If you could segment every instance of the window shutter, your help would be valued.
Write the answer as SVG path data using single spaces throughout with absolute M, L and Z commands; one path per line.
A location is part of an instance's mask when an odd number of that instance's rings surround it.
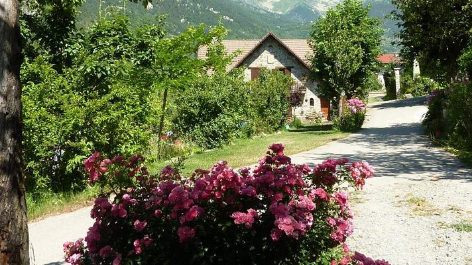
M 253 80 L 260 77 L 260 68 L 251 68 L 251 80 Z
M 291 76 L 291 68 L 285 68 L 284 70 L 284 74 L 288 76 Z

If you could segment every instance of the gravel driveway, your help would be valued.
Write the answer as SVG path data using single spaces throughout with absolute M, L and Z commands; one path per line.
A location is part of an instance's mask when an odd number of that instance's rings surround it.
M 365 160 L 372 164 L 376 170 L 376 177 L 367 181 L 363 191 L 353 196 L 355 232 L 348 242 L 351 248 L 374 258 L 386 259 L 393 265 L 408 264 L 412 265 L 433 264 L 472 264 L 472 233 L 460 232 L 453 229 L 452 225 L 465 221 L 472 223 L 472 173 L 453 156 L 437 148 L 433 147 L 427 137 L 423 136 L 420 121 L 426 110 L 423 98 L 373 104 L 370 109 L 364 129 L 342 140 L 331 143 L 311 151 L 292 156 L 294 163 L 305 163 L 312 166 L 330 157 L 336 158 L 345 157 L 355 160 Z M 93 220 L 89 216 L 90 207 L 75 212 L 46 219 L 29 225 L 31 248 L 34 252 L 35 260 L 32 264 L 63 264 L 62 243 L 84 237 Z
M 427 109 L 424 105 L 425 98 L 419 98 L 373 104 L 368 112 L 368 116 L 363 130 L 345 139 L 330 143 L 315 150 L 293 156 L 293 163 L 306 163 L 312 166 L 330 157 L 345 157 L 355 160 L 367 160 L 376 170 L 376 177 L 367 181 L 364 191 L 354 195 L 353 203 L 355 231 L 348 243 L 351 248 L 375 259 L 385 259 L 393 265 L 407 264 L 412 265 L 434 264 L 443 265 L 457 265 L 472 264 L 472 233 L 457 231 L 450 227 L 464 221 L 472 222 L 472 172 L 465 167 L 452 155 L 432 146 L 431 142 L 422 133 L 421 119 Z

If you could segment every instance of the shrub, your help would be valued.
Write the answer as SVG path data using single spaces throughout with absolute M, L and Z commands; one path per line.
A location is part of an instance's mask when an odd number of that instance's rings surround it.
M 195 81 L 187 90 L 174 100 L 174 105 L 178 106 L 173 116 L 173 129 L 177 132 L 205 149 L 209 149 L 225 145 L 235 138 L 240 137 L 248 137 L 258 133 L 275 131 L 281 129 L 286 120 L 290 103 L 290 88 L 293 80 L 281 73 L 262 69 L 260 78 L 246 83 L 242 71 L 237 71 L 231 74 L 224 73 L 216 73 L 211 76 L 204 76 Z
M 354 96 L 364 101 L 367 101 L 369 97 L 369 93 L 373 91 L 379 91 L 383 90 L 383 88 L 381 84 L 377 78 L 374 74 L 372 74 L 363 82 L 362 86 L 358 87 L 354 92 Z
M 469 83 L 468 85 L 458 84 L 448 91 L 445 116 L 446 120 L 447 132 L 450 144 L 456 148 L 471 151 L 472 149 L 472 85 Z
M 445 90 L 435 90 L 427 97 L 428 111 L 425 116 L 423 123 L 426 128 L 428 132 L 433 133 L 437 131 L 443 131 L 445 122 L 443 115 L 445 107 L 447 94 Z
M 347 132 L 355 132 L 361 129 L 365 118 L 365 111 L 366 113 L 365 104 L 360 100 L 356 98 L 348 100 L 346 108 L 343 115 L 335 121 L 335 127 L 342 131 Z
M 67 262 L 74 264 L 336 264 L 348 264 L 352 256 L 344 240 L 352 233 L 352 212 L 348 202 L 348 194 L 340 188 L 344 182 L 361 189 L 366 179 L 371 177 L 375 171 L 365 162 L 351 164 L 347 159 L 327 160 L 312 170 L 308 166 L 291 164 L 291 159 L 283 154 L 284 148 L 280 143 L 269 146 L 270 150 L 254 169 L 243 168 L 237 173 L 224 162 L 218 162 L 209 170 L 196 170 L 190 178 L 184 178 L 170 167 L 165 167 L 158 176 L 151 176 L 143 165 L 144 158 L 138 155 L 126 160 L 120 156 L 104 160 L 98 152 L 83 162 L 90 181 L 113 191 L 117 194 L 110 204 L 107 194 L 96 199 L 91 215 L 95 222 L 88 232 L 85 247 L 81 238 L 75 243 L 68 242 L 63 245 Z
M 323 116 L 323 112 L 314 112 L 306 116 L 306 121 L 311 125 L 320 125 L 322 124 Z
M 153 88 L 146 84 L 136 72 L 137 62 L 132 61 L 147 56 L 149 46 L 139 42 L 138 36 L 131 28 L 129 19 L 118 15 L 98 21 L 71 39 L 65 40 L 69 45 L 63 50 L 64 56 L 70 56 L 70 66 L 51 64 L 48 55 L 41 55 L 33 59 L 27 60 L 22 64 L 21 79 L 23 86 L 22 102 L 23 106 L 24 158 L 28 192 L 35 195 L 44 192 L 57 192 L 82 190 L 85 186 L 80 169 L 80 163 L 92 150 L 102 150 L 106 155 L 113 156 L 119 154 L 129 155 L 146 151 L 149 145 L 153 120 L 152 105 Z M 162 35 L 144 26 L 139 30 L 149 33 L 145 40 L 160 39 Z
M 384 99 L 387 100 L 395 99 L 397 98 L 396 89 L 396 85 L 395 76 L 393 72 L 393 71 L 389 72 L 386 72 L 384 75 L 385 84 L 386 90 L 386 95 Z
M 258 132 L 273 132 L 282 128 L 286 121 L 288 112 L 290 105 L 290 90 L 293 80 L 279 71 L 272 71 L 263 68 L 261 71 L 260 77 L 250 82 L 249 106 L 250 114 Z
M 243 133 L 244 125 L 248 125 L 248 104 L 249 90 L 248 85 L 244 81 L 241 73 L 236 73 L 232 75 L 228 75 L 225 73 L 218 73 L 211 76 L 204 76 L 195 81 L 186 91 L 181 93 L 174 101 L 174 105 L 179 107 L 177 107 L 172 119 L 172 127 L 177 133 L 194 142 L 199 146 L 208 149 L 219 147 L 230 142 L 234 138 Z
M 99 89 L 82 84 L 83 80 L 94 73 L 85 74 L 77 69 L 71 70 L 66 74 L 60 75 L 47 63 L 39 58 L 33 62 L 23 65 L 22 74 L 25 80 L 35 80 L 24 84 L 22 101 L 24 115 L 23 126 L 24 138 L 23 142 L 24 150 L 25 171 L 27 182 L 27 190 L 33 193 L 48 191 L 56 192 L 74 190 L 82 190 L 85 186 L 80 169 L 80 164 L 87 154 L 94 150 L 101 150 L 108 155 L 124 154 L 129 155 L 146 150 L 151 136 L 149 120 L 151 103 L 149 99 L 151 91 L 148 87 L 132 86 L 122 81 L 123 75 L 115 75 L 103 78 Z M 115 69 L 120 68 L 124 72 L 128 71 L 131 65 L 123 63 L 108 67 Z M 112 77 L 115 81 L 111 82 Z
M 408 76 L 402 76 L 401 89 L 401 94 L 403 95 L 407 94 L 411 94 L 415 97 L 423 96 L 428 94 L 436 90 L 442 89 L 441 88 L 440 84 L 429 78 L 425 77 L 415 77 L 414 79 Z
M 290 124 L 290 127 L 293 128 L 301 128 L 303 126 L 302 121 L 298 118 L 296 116 Z

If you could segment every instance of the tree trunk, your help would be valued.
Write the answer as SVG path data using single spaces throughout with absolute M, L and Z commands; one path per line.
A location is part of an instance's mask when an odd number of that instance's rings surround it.
M 0 264 L 29 264 L 29 246 L 26 213 L 26 205 L 24 179 L 22 172 L 21 145 L 21 90 L 19 76 L 21 61 L 20 30 L 19 21 L 19 0 L 0 0 Z
M 168 88 L 167 85 L 164 91 L 163 100 L 161 111 L 162 111 L 159 125 L 158 132 L 158 160 L 161 160 L 162 156 L 161 144 L 163 127 L 164 127 L 165 115 L 167 99 L 168 92 Z

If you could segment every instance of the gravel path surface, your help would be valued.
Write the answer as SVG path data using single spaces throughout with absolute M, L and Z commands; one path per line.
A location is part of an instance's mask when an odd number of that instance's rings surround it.
M 93 219 L 90 218 L 90 213 L 91 207 L 87 207 L 76 211 L 48 218 L 41 221 L 29 224 L 30 249 L 31 265 L 55 265 L 66 264 L 64 261 L 64 255 L 62 247 L 63 243 L 67 241 L 74 241 L 81 237 L 85 237 L 89 227 L 93 226 Z
M 344 156 L 351 159 L 366 160 L 376 169 L 376 177 L 367 181 L 363 191 L 354 196 L 353 203 L 355 232 L 348 241 L 350 248 L 376 259 L 384 259 L 395 265 L 449 264 L 454 265 L 472 264 L 472 233 L 456 231 L 450 226 L 465 221 L 472 224 L 472 173 L 450 154 L 432 146 L 428 138 L 422 135 L 421 119 L 426 110 L 423 98 L 373 104 L 369 110 L 367 120 L 362 131 L 345 139 L 331 143 L 312 151 L 293 156 L 293 163 L 306 163 L 312 166 L 330 157 L 336 158 Z
M 330 157 L 336 158 L 345 157 L 355 160 L 365 160 L 372 164 L 376 170 L 376 177 L 367 181 L 363 191 L 353 196 L 355 232 L 348 242 L 351 248 L 374 258 L 387 259 L 392 265 L 453 264 L 472 264 L 472 233 L 455 231 L 451 226 L 462 221 L 472 222 L 472 173 L 453 156 L 437 148 L 433 147 L 427 137 L 423 136 L 420 121 L 426 110 L 423 98 L 373 104 L 370 108 L 365 126 L 360 132 L 340 141 L 333 142 L 311 151 L 292 156 L 293 162 L 304 163 L 313 166 Z M 34 251 L 35 261 L 31 264 L 63 264 L 62 243 L 84 237 L 93 220 L 89 216 L 90 207 L 75 212 L 46 219 L 29 225 L 31 247 Z

